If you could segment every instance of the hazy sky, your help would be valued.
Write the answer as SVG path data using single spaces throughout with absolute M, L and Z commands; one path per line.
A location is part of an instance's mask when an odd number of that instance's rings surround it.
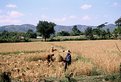
M 38 25 L 36 24 L 40 21 L 38 20 L 44 20 L 53 22 L 60 25 L 73 25 L 77 24 L 88 25 L 98 25 L 105 22 L 114 23 L 120 16 L 121 18 L 121 0 L 0 0 L 0 27 L 1 25 L 20 24 L 31 24 Z

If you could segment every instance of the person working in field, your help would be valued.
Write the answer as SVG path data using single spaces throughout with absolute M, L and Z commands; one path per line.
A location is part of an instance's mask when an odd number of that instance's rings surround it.
M 51 53 L 47 55 L 47 59 L 48 63 L 55 61 L 53 60 L 54 52 L 55 51 L 58 49 L 55 49 L 52 45 L 51 49 Z
M 47 58 L 48 63 L 55 61 L 53 59 L 54 54 L 49 54 L 48 53 Z
M 57 51 L 57 48 L 56 50 L 53 46 L 51 49 L 52 54 L 54 51 Z
M 68 49 L 67 54 L 65 58 L 65 64 L 64 69 L 66 72 L 67 66 L 69 66 L 71 63 L 71 51 L 69 50 Z

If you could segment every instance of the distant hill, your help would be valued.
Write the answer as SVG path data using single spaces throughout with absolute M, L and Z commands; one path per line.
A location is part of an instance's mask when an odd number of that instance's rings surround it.
M 1 26 L 0 28 L 0 32 L 4 31 L 5 30 L 11 32 L 26 32 L 30 29 L 32 29 L 35 33 L 36 29 L 36 26 L 31 24 L 24 24 L 22 25 L 11 25 Z M 66 31 L 71 32 L 71 31 L 73 27 L 74 26 L 66 26 L 60 25 L 56 25 L 54 28 L 56 32 Z M 97 26 L 93 26 L 81 25 L 77 25 L 77 27 L 80 31 L 84 32 L 87 27 L 97 28 L 95 27 Z M 105 29 L 109 28 L 111 32 L 112 31 L 114 30 L 116 26 L 113 24 L 109 24 L 105 26 L 104 29 Z
M 104 29 L 110 29 L 111 33 L 116 27 L 117 26 L 113 24 L 109 24 L 105 26 Z
M 11 32 L 26 32 L 30 29 L 34 31 L 36 31 L 36 27 L 34 25 L 28 24 L 25 24 L 21 25 L 11 25 L 1 26 L 0 29 L 1 32 L 5 30 Z
M 72 28 L 74 27 L 72 26 L 68 26 L 56 25 L 55 28 L 56 32 L 66 31 L 71 32 Z M 77 25 L 77 27 L 80 31 L 84 32 L 87 28 L 88 27 L 96 28 L 96 26 L 92 26 L 82 25 Z M 111 32 L 115 29 L 116 25 L 113 24 L 109 24 L 107 25 L 102 29 L 106 29 L 105 30 L 109 28 Z
M 66 31 L 71 32 L 71 31 L 73 27 L 74 26 L 68 26 L 56 25 L 55 28 L 56 32 Z M 90 26 L 82 25 L 77 25 L 77 27 L 80 31 L 84 32 L 87 27 L 88 27 Z

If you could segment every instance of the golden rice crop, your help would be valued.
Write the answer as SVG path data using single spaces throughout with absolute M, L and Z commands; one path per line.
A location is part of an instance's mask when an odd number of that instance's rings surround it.
M 116 42 L 120 50 L 121 48 L 121 41 L 115 40 L 102 41 L 104 40 L 100 41 L 74 41 L 56 42 L 39 42 L 21 43 L 4 43 L 0 44 L 0 54 L 1 52 L 0 59 L 0 72 L 9 71 L 11 72 L 13 78 L 22 80 L 23 81 L 27 81 L 31 80 L 36 82 L 38 80 L 45 77 L 55 77 L 59 78 L 64 77 L 66 73 L 73 73 L 74 76 L 83 75 L 90 75 L 90 74 L 93 70 L 94 67 L 103 71 L 105 74 L 110 73 L 114 73 L 119 71 L 119 67 L 121 60 L 121 54 L 117 48 L 115 44 Z M 62 51 L 65 50 L 65 51 L 69 49 L 71 50 L 72 58 L 73 62 L 72 63 L 68 68 L 67 72 L 64 72 L 64 63 L 62 62 L 55 62 L 48 64 L 47 61 L 42 61 L 41 58 L 50 53 L 50 50 L 53 45 L 57 50 L 58 51 L 54 52 L 55 56 L 60 55 L 64 58 L 66 54 L 67 53 Z M 2 55 L 2 53 L 11 52 L 16 52 L 18 51 L 35 51 L 34 53 L 24 53 L 24 52 L 17 54 L 8 53 L 7 55 Z M 42 52 L 36 52 L 36 51 L 40 51 L 38 50 L 42 50 Z
M 121 50 L 121 43 L 120 39 L 119 41 L 117 40 L 118 41 L 113 40 L 115 41 L 111 40 L 113 41 L 109 40 L 111 41 L 84 41 L 80 42 L 82 41 L 72 42 L 65 42 L 58 44 L 60 43 L 56 44 L 56 43 L 54 44 L 60 46 L 64 46 L 68 49 L 71 49 L 72 52 L 75 52 L 79 54 L 84 56 L 85 57 L 90 59 L 94 65 L 95 65 L 101 69 L 106 73 L 111 73 L 118 72 L 119 70 L 119 66 L 121 62 L 121 54 L 118 50 L 115 44 L 116 42 L 118 46 Z

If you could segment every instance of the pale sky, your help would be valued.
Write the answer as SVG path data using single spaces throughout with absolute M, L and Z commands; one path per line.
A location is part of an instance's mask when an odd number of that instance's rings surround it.
M 15 24 L 13 25 L 22 24 L 32 24 L 37 25 L 37 24 L 39 21 L 40 20 L 50 21 L 55 23 L 59 25 L 74 25 L 78 24 L 87 25 L 97 25 L 101 24 L 105 22 L 112 23 L 116 22 L 114 21 L 121 17 L 121 0 L 0 0 L 0 26 L 5 25 Z

